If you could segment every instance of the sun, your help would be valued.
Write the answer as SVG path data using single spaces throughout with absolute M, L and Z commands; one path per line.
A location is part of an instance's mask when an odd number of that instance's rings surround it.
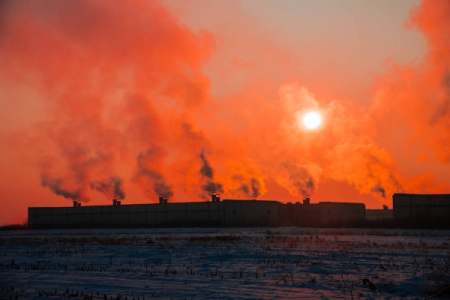
M 306 113 L 303 117 L 303 125 L 308 129 L 315 129 L 319 127 L 321 125 L 322 121 L 321 115 L 318 112 L 313 111 Z

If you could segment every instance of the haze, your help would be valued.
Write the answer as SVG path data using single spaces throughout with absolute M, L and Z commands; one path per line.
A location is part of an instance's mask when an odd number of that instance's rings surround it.
M 0 5 L 0 172 L 0 225 L 25 221 L 28 206 L 71 206 L 71 200 L 84 201 L 87 205 L 108 204 L 114 198 L 123 199 L 122 203 L 155 203 L 162 194 L 171 201 L 206 201 L 212 192 L 221 194 L 221 198 L 273 199 L 285 202 L 311 197 L 312 202 L 325 201 L 361 202 L 368 208 L 381 208 L 382 203 L 390 206 L 394 192 L 427 193 L 450 193 L 450 2 L 445 0 L 415 1 L 174 1 L 48 1 L 3 1 Z M 297 116 L 310 111 L 320 111 L 323 123 L 315 130 L 305 130 L 298 125 Z

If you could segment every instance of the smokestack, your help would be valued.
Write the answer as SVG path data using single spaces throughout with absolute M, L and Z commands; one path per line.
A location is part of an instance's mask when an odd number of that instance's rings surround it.
M 73 207 L 77 207 L 78 205 L 77 201 L 75 199 L 73 202 Z
M 310 198 L 308 198 L 310 197 L 306 198 L 303 200 L 303 204 L 305 204 L 309 205 L 310 203 Z
M 116 206 L 117 204 L 117 199 L 113 199 L 113 206 Z
M 167 204 L 167 201 L 169 201 L 162 196 L 159 196 L 159 203 L 162 204 Z

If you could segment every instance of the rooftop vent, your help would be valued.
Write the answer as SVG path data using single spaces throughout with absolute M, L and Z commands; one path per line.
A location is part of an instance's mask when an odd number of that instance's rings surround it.
M 213 194 L 212 196 L 211 194 L 211 198 L 212 202 L 220 202 L 220 197 L 216 196 L 218 195 Z

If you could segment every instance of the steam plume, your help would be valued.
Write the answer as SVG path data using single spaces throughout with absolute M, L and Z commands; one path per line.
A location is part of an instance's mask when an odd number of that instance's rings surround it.
M 256 179 L 255 178 L 251 178 L 249 184 L 244 184 L 238 189 L 241 191 L 248 197 L 253 198 L 258 198 L 261 194 L 261 186 L 260 182 Z
M 140 153 L 137 158 L 137 169 L 136 173 L 134 177 L 134 181 L 140 185 L 143 189 L 146 196 L 150 198 L 158 196 L 162 196 L 169 199 L 173 196 L 173 192 L 171 186 L 167 184 L 165 178 L 154 168 L 157 166 L 160 159 L 161 151 L 160 149 L 155 147 L 146 151 L 145 153 Z M 149 189 L 150 186 L 152 190 Z
M 202 195 L 203 198 L 206 199 L 210 196 L 208 195 L 214 194 L 223 193 L 223 189 L 222 184 L 219 183 L 214 181 L 214 175 L 213 170 L 205 156 L 204 151 L 202 151 L 199 156 L 200 159 L 202 163 L 202 165 L 200 169 L 200 173 L 204 181 L 206 181 L 203 185 L 202 183 L 202 188 L 204 192 Z
M 314 193 L 316 186 L 315 180 L 312 175 L 305 166 L 300 166 L 293 164 L 289 162 L 285 162 L 282 166 L 284 170 L 286 177 L 282 179 L 283 185 L 287 186 L 292 193 L 300 197 L 309 197 Z
M 85 200 L 83 194 L 83 190 L 81 189 L 69 190 L 69 188 L 64 187 L 64 179 L 60 178 L 47 178 L 44 175 L 41 179 L 41 182 L 42 186 L 50 188 L 56 195 L 64 196 L 62 197 L 73 200 Z
M 386 194 L 385 190 L 382 186 L 378 184 L 379 185 L 374 186 L 371 190 L 373 192 L 378 193 L 382 196 L 380 197 L 386 198 Z
M 108 180 L 91 182 L 90 185 L 91 188 L 96 190 L 104 194 L 110 199 L 123 199 L 125 198 L 125 194 L 122 188 L 122 179 L 117 177 L 110 177 Z

